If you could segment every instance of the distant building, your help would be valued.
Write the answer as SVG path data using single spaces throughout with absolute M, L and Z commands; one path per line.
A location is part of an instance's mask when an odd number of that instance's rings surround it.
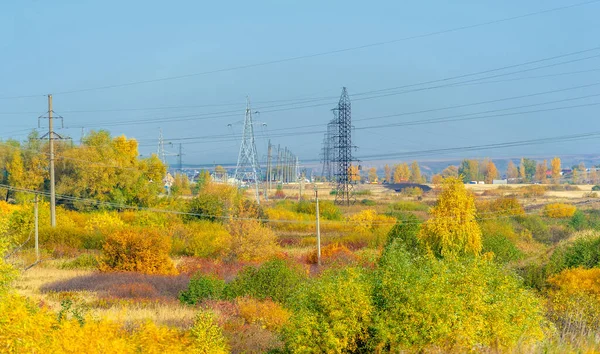
M 492 184 L 508 184 L 508 180 L 506 179 L 502 179 L 500 180 L 494 180 L 493 179 Z

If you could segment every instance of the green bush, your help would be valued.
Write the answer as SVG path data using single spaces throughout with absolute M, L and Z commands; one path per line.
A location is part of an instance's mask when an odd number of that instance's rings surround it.
M 389 205 L 389 210 L 392 211 L 428 211 L 430 207 L 425 204 L 411 201 L 400 201 Z
M 362 189 L 364 190 L 359 190 L 354 192 L 354 195 L 357 196 L 368 196 L 372 195 L 372 191 L 368 189 Z
M 592 191 L 600 191 L 600 185 L 595 185 L 592 187 Z
M 395 224 L 388 234 L 384 252 L 395 242 L 402 244 L 409 250 L 412 252 L 416 252 L 422 247 L 417 235 L 420 229 L 421 221 L 414 214 L 408 214 L 403 220 Z
M 244 268 L 232 282 L 227 284 L 225 291 L 225 296 L 229 298 L 233 298 L 241 296 L 250 296 L 259 299 L 264 299 L 269 298 L 278 302 L 285 302 L 302 282 L 307 277 L 300 268 L 289 265 L 285 260 L 275 259 L 266 262 L 259 267 L 249 266 Z
M 209 276 L 198 274 L 191 279 L 187 290 L 181 292 L 179 296 L 180 301 L 183 303 L 194 305 L 209 299 L 218 299 L 222 296 L 225 285 L 224 281 L 213 276 Z
M 533 293 L 525 289 L 518 278 L 485 258 L 477 257 L 438 259 L 429 255 L 413 256 L 400 244 L 394 243 L 382 258 L 375 280 L 374 298 L 378 311 L 373 329 L 372 346 L 398 352 L 468 352 L 473 350 L 498 352 L 542 339 L 545 321 L 543 304 Z
M 189 203 L 189 207 L 188 212 L 195 215 L 189 215 L 185 216 L 185 219 L 190 220 L 196 219 L 222 222 L 225 215 L 225 203 L 217 195 L 205 193 L 201 193 L 194 198 Z
M 363 199 L 361 202 L 362 205 L 369 206 L 374 206 L 378 204 L 373 200 L 367 199 Z
M 99 264 L 98 259 L 95 255 L 89 253 L 85 253 L 80 255 L 74 259 L 60 263 L 58 267 L 60 269 L 97 269 Z
M 530 231 L 534 240 L 542 243 L 549 244 L 551 243 L 552 237 L 550 230 L 547 224 L 543 219 L 538 216 L 532 215 L 526 216 L 517 216 L 514 218 L 517 223 L 515 230 L 519 233 L 525 229 Z
M 582 230 L 588 227 L 588 221 L 585 214 L 581 211 L 577 210 L 570 219 L 569 224 L 573 229 L 578 230 L 576 231 Z
M 489 235 L 483 235 L 482 240 L 482 252 L 492 252 L 494 255 L 494 260 L 500 263 L 507 263 L 521 259 L 523 255 L 522 253 L 509 238 L 502 234 L 493 234 Z
M 372 322 L 373 308 L 371 296 L 372 287 L 362 270 L 354 268 L 347 268 L 340 271 L 328 272 L 319 278 L 309 281 L 294 297 L 290 304 L 293 308 L 294 312 L 288 323 L 283 327 L 283 337 L 286 349 L 292 353 L 349 353 L 372 352 L 363 350 L 369 337 L 369 326 Z
M 587 268 L 600 267 L 600 234 L 593 231 L 585 231 L 578 234 L 574 241 L 561 244 L 555 250 L 549 260 L 546 271 L 548 275 L 556 274 L 567 268 L 575 268 L 580 267 Z
M 341 220 L 343 215 L 339 207 L 335 205 L 332 201 L 322 200 L 319 203 L 319 213 L 322 218 L 329 220 Z M 294 208 L 289 209 L 289 203 L 278 203 L 277 206 L 281 206 L 295 212 L 313 215 L 317 214 L 316 213 L 316 203 L 304 200 L 297 203 Z

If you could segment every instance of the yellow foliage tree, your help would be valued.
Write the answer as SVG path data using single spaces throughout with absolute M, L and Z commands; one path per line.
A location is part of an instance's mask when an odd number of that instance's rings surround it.
M 443 181 L 443 177 L 439 174 L 434 174 L 431 179 L 431 183 L 435 185 L 440 185 L 442 182 Z
M 515 164 L 511 161 L 509 161 L 506 174 L 507 174 L 507 179 L 510 180 L 508 181 L 517 179 L 519 176 L 519 172 Z
M 359 167 L 358 165 L 351 165 L 349 168 L 349 177 L 351 182 L 360 182 L 361 179 Z
M 547 175 L 546 177 L 547 169 L 547 162 L 545 159 L 544 161 L 537 164 L 536 167 L 535 177 L 536 181 L 540 183 L 545 184 L 547 183 Z
M 487 163 L 485 173 L 485 183 L 490 184 L 494 181 L 493 180 L 498 178 L 498 171 L 495 164 L 490 160 Z
M 416 183 L 422 183 L 423 181 L 419 165 L 417 161 L 413 161 L 410 167 L 410 181 Z
M 377 169 L 374 167 L 370 167 L 368 173 L 369 182 L 373 183 L 374 182 L 378 182 Z
M 551 161 L 552 181 L 555 185 L 560 183 L 561 171 L 561 159 L 558 157 L 554 157 Z
M 396 165 L 394 171 L 394 175 L 393 177 L 394 183 L 399 183 L 408 181 L 410 179 L 411 175 L 410 169 L 406 163 L 401 163 L 403 164 Z
M 443 181 L 441 194 L 436 205 L 430 210 L 431 218 L 424 223 L 420 231 L 419 236 L 435 255 L 444 257 L 461 255 L 466 254 L 479 255 L 482 247 L 481 238 L 481 230 L 476 219 L 476 209 L 473 195 L 467 190 L 461 180 L 457 178 L 447 178 Z

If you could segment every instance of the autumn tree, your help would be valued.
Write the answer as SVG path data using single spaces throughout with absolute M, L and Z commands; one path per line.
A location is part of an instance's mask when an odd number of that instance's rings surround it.
M 560 183 L 561 171 L 561 161 L 559 157 L 554 157 L 551 161 L 552 182 L 555 184 L 559 184 Z
M 438 174 L 434 174 L 431 179 L 431 183 L 435 185 L 440 185 L 442 183 L 443 179 L 442 175 Z
M 20 150 L 14 149 L 10 160 L 7 164 L 6 168 L 8 175 L 8 181 L 10 186 L 21 189 L 25 189 L 27 187 L 26 185 L 25 172 L 21 155 Z M 17 192 L 13 194 L 16 200 L 22 202 L 28 196 L 24 192 Z
M 359 167 L 358 165 L 351 165 L 349 168 L 349 177 L 351 182 L 355 182 L 356 183 L 361 181 L 361 177 Z
M 485 183 L 490 184 L 494 182 L 492 181 L 498 178 L 498 171 L 495 164 L 490 160 L 487 163 L 485 174 Z
M 599 182 L 598 174 L 596 169 L 597 168 L 593 167 L 591 169 L 590 167 L 589 179 L 592 184 L 597 185 Z
M 424 223 L 418 235 L 435 255 L 443 257 L 450 257 L 468 254 L 478 256 L 482 248 L 481 231 L 476 219 L 476 210 L 474 197 L 466 188 L 460 179 L 451 177 L 444 179 L 442 185 L 442 191 L 436 205 L 430 211 L 431 218 Z
M 375 167 L 371 167 L 368 171 L 368 178 L 370 183 L 378 182 L 378 179 L 377 170 Z
M 519 172 L 516 166 L 513 162 L 514 161 L 509 161 L 507 168 L 506 174 L 507 176 L 507 181 L 510 183 L 511 180 L 516 180 L 519 176 Z
M 419 164 L 415 161 L 414 160 L 410 167 L 410 181 L 416 183 L 421 183 L 423 182 L 423 178 L 421 175 Z
M 587 182 L 588 177 L 587 174 L 587 170 L 585 166 L 584 162 L 580 162 L 578 166 L 578 169 L 580 173 L 580 177 L 579 182 L 581 184 L 586 184 Z
M 540 182 L 538 183 L 546 184 L 547 182 L 547 162 L 545 159 L 543 162 L 537 163 L 536 168 L 535 177 L 535 181 Z
M 106 131 L 92 131 L 83 140 L 82 145 L 64 149 L 59 155 L 60 163 L 56 165 L 57 187 L 57 193 L 64 194 L 84 199 L 91 199 L 101 202 L 109 202 L 117 204 L 144 206 L 149 206 L 155 203 L 159 194 L 164 190 L 162 180 L 166 173 L 166 168 L 156 155 L 143 159 L 139 159 L 138 144 L 135 139 L 129 139 L 124 136 L 113 137 Z M 106 204 L 95 204 L 77 201 L 72 204 L 75 208 L 82 209 L 105 207 Z
M 580 176 L 579 176 L 580 174 L 577 167 L 573 168 L 572 169 L 572 183 L 577 183 L 579 180 Z
M 392 172 L 390 167 L 387 163 L 384 167 L 385 180 L 387 183 L 391 183 L 392 181 Z
M 188 196 L 192 194 L 191 186 L 190 185 L 189 179 L 186 174 L 180 173 L 175 173 L 174 180 L 170 191 L 172 196 L 181 196 L 188 195 Z
M 453 165 L 451 165 L 447 167 L 441 172 L 441 176 L 444 178 L 451 177 L 458 177 L 458 167 Z
M 405 182 L 409 180 L 411 176 L 411 172 L 407 164 L 406 163 L 402 163 L 395 166 L 394 175 L 394 183 L 398 183 Z

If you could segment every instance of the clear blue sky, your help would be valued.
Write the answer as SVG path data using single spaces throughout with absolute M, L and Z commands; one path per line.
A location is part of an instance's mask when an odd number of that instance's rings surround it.
M 323 134 L 277 136 L 280 129 L 321 123 L 323 127 L 303 128 L 290 132 L 319 131 L 326 126 L 343 85 L 347 87 L 353 102 L 353 118 L 355 127 L 444 117 L 599 94 L 600 86 L 428 113 L 360 121 L 365 118 L 452 106 L 561 89 L 600 82 L 600 65 L 599 57 L 494 79 L 499 80 L 564 73 L 569 75 L 442 88 L 364 100 L 353 94 L 456 76 L 591 48 L 598 46 L 600 2 L 486 26 L 362 49 L 275 64 L 137 85 L 64 94 L 60 92 L 189 74 L 341 49 L 505 18 L 580 2 L 576 0 L 493 1 L 489 0 L 455 1 L 239 1 L 71 1 L 24 1 L 2 2 L 0 13 L 0 97 L 38 95 L 30 98 L 0 99 L 1 137 L 23 139 L 27 129 L 37 127 L 37 116 L 46 110 L 46 93 L 54 93 L 54 110 L 65 118 L 65 133 L 78 141 L 82 130 L 106 128 L 116 135 L 124 134 L 139 139 L 143 155 L 156 151 L 159 126 L 167 139 L 178 145 L 177 138 L 216 135 L 224 136 L 211 142 L 195 139 L 183 140 L 186 163 L 235 162 L 240 144 L 232 139 L 242 130 L 240 125 L 226 126 L 243 119 L 246 95 L 250 96 L 254 109 L 264 112 L 254 118 L 267 124 L 266 130 L 257 126 L 257 147 L 262 158 L 266 153 L 265 136 L 271 136 L 273 143 L 289 147 L 303 160 L 317 160 Z M 438 124 L 355 130 L 356 156 L 364 156 L 493 143 L 600 131 L 598 105 L 549 112 Z M 597 152 L 597 139 L 513 148 L 443 154 L 426 157 L 435 158 L 561 155 Z M 325 97 L 331 98 L 297 105 L 323 104 L 316 107 L 270 112 L 272 106 L 290 103 L 269 101 Z M 600 96 L 530 108 L 538 109 L 600 102 Z M 600 54 L 596 51 L 516 69 L 521 69 Z M 205 114 L 225 111 L 216 118 Z M 148 118 L 149 123 L 127 123 Z M 158 107 L 175 107 L 170 109 L 144 110 Z

